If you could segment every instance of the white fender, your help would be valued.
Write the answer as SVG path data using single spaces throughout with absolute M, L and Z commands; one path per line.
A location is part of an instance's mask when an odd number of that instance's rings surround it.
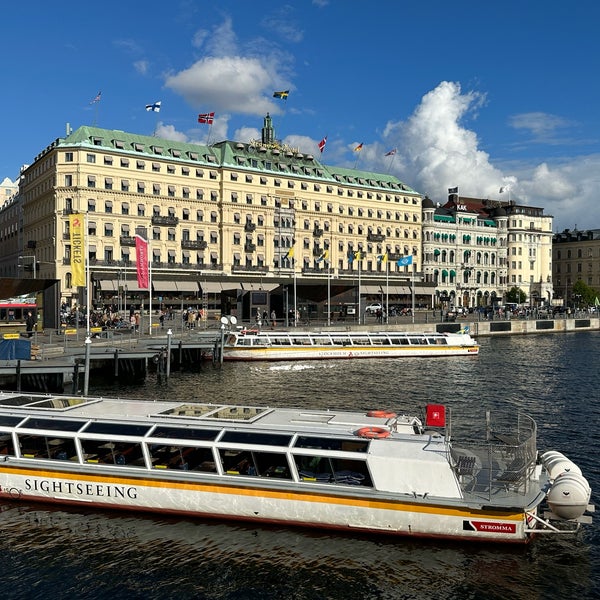
M 554 514 L 563 519 L 576 519 L 585 513 L 591 494 L 591 489 L 586 479 L 580 473 L 567 472 L 559 475 L 550 488 L 547 494 L 547 499 L 548 505 Z

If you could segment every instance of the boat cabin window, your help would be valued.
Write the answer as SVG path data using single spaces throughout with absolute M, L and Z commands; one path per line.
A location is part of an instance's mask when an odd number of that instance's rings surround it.
M 425 339 L 424 338 L 414 337 L 410 337 L 409 340 L 410 344 L 413 345 L 420 345 L 425 344 L 427 343 Z
M 370 346 L 371 342 L 370 338 L 366 337 L 353 337 L 352 340 L 353 345 L 358 346 Z
M 409 345 L 409 341 L 408 338 L 403 337 L 401 338 L 391 338 L 391 344 L 394 345 L 398 346 L 403 345 Z
M 327 345 L 331 345 L 332 343 L 331 339 L 327 336 L 315 336 L 313 339 L 314 345 L 323 346 Z
M 221 430 L 215 430 L 191 428 L 176 427 L 162 426 L 158 426 L 152 433 L 150 437 L 155 438 L 180 439 L 189 439 L 205 441 L 214 441 Z
M 19 417 L 4 415 L 0 415 L 0 427 L 13 427 L 23 421 L 24 417 Z
M 98 440 L 81 439 L 82 448 L 84 461 L 90 463 L 107 464 L 121 466 L 125 466 L 146 467 L 140 442 L 124 442 L 110 439 Z
M 12 435 L 9 433 L 0 432 L 0 455 L 7 455 L 14 456 L 15 452 L 14 447 Z
M 151 429 L 151 425 L 141 425 L 123 423 L 101 422 L 92 422 L 84 429 L 85 433 L 103 434 L 114 435 L 143 437 Z
M 307 436 L 299 436 L 295 442 L 294 447 L 299 448 L 324 449 L 331 450 L 337 450 L 351 452 L 367 452 L 369 444 L 369 440 L 361 440 L 337 438 L 326 438 Z
M 230 475 L 240 475 L 262 477 L 269 477 L 287 479 L 291 479 L 291 475 L 287 459 L 286 454 L 282 453 L 255 451 L 251 451 L 240 449 L 220 449 L 219 454 L 224 473 Z
M 158 469 L 174 469 L 194 471 L 208 473 L 217 473 L 216 465 L 213 453 L 211 448 L 205 448 L 189 446 L 153 444 L 149 446 L 150 458 L 153 468 Z
M 32 417 L 22 424 L 21 427 L 29 429 L 39 429 L 59 431 L 75 432 L 80 430 L 86 422 L 84 421 L 78 421 Z
M 294 454 L 294 458 L 301 482 L 328 483 L 346 485 L 358 485 L 372 487 L 373 485 L 367 466 L 366 461 L 347 459 L 342 459 L 323 456 L 312 456 L 298 455 Z
M 77 460 L 77 454 L 74 439 L 60 437 L 41 435 L 18 434 L 18 440 L 21 456 L 25 458 L 47 459 L 60 460 Z
M 224 442 L 260 445 L 289 446 L 292 436 L 279 434 L 255 432 L 237 431 L 226 431 L 220 441 Z

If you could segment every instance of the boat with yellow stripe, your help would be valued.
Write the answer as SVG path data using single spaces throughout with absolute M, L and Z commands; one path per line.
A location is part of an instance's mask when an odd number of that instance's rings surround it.
M 223 360 L 301 360 L 416 357 L 428 357 L 478 355 L 479 345 L 466 329 L 453 333 L 422 332 L 324 331 L 320 332 L 292 331 L 270 331 L 248 330 L 230 331 L 226 336 L 223 351 Z
M 488 415 L 484 439 L 467 443 L 452 441 L 449 415 L 443 405 L 427 405 L 424 418 L 382 410 L 358 412 L 276 408 L 188 402 L 152 401 L 14 393 L 0 393 L 0 498 L 18 501 L 35 501 L 335 529 L 346 531 L 501 542 L 525 542 L 538 533 L 571 533 L 590 520 L 590 487 L 576 465 L 556 450 L 540 454 L 536 445 L 536 424 L 531 418 L 521 414 L 513 422 L 494 425 Z

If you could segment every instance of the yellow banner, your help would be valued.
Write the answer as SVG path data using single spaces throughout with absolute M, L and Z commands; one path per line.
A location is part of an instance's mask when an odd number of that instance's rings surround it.
M 69 215 L 70 231 L 71 253 L 72 286 L 86 286 L 85 273 L 85 255 L 84 232 L 84 214 L 75 213 Z

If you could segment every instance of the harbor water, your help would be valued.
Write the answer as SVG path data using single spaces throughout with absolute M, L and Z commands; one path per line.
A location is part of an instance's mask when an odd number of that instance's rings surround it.
M 195 519 L 183 519 L 4 502 L 0 503 L 1 535 L 0 579 L 4 598 L 150 599 L 339 599 L 509 599 L 600 598 L 600 514 L 575 537 L 540 536 L 527 546 L 517 546 L 417 540 L 400 537 L 381 537 Z M 494 414 L 526 412 L 538 421 L 538 449 L 558 449 L 579 465 L 593 489 L 592 502 L 600 505 L 600 396 L 600 332 L 483 338 L 478 357 L 226 364 L 219 370 L 207 364 L 199 373 L 172 373 L 168 382 L 159 383 L 153 374 L 140 384 L 127 386 L 92 380 L 89 394 L 260 405 L 361 410 L 383 409 L 422 414 L 427 402 L 444 403 L 451 409 L 454 436 L 463 438 L 480 425 L 488 409 Z

